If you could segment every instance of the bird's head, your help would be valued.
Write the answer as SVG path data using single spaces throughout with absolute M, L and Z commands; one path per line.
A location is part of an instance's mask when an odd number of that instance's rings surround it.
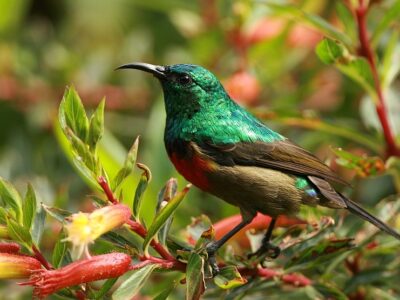
M 200 66 L 188 64 L 180 64 L 165 66 L 161 66 L 144 63 L 131 63 L 120 66 L 116 69 L 138 69 L 152 74 L 159 79 L 163 89 L 168 114 L 182 113 L 191 115 L 193 112 L 197 112 L 203 109 L 209 109 L 218 104 L 218 102 L 225 101 L 229 98 L 221 84 L 214 74 Z

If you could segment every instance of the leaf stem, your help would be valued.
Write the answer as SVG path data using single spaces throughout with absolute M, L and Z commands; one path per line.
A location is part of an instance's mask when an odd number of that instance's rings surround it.
M 376 104 L 376 111 L 381 124 L 384 136 L 386 143 L 386 156 L 400 156 L 400 148 L 396 145 L 395 138 L 389 123 L 384 97 L 381 86 L 373 52 L 371 48 L 370 40 L 369 40 L 366 22 L 366 19 L 368 11 L 368 4 L 365 4 L 365 0 L 359 0 L 359 4 L 355 11 L 358 28 L 358 33 L 360 45 L 359 54 L 366 58 L 370 66 L 373 76 L 376 90 L 378 98 L 378 102 Z

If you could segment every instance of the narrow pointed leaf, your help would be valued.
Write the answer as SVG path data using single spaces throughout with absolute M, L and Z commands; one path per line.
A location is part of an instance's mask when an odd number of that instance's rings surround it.
M 92 116 L 90 120 L 89 129 L 88 143 L 91 149 L 94 150 L 98 142 L 102 137 L 104 132 L 104 116 L 105 98 L 103 98 L 101 102 L 99 104 Z
M 173 284 L 172 284 L 166 289 L 156 296 L 153 300 L 167 300 L 171 292 L 176 288 L 177 284 L 175 281 Z
M 131 272 L 127 280 L 124 281 L 117 290 L 113 293 L 112 298 L 114 300 L 122 300 L 131 299 L 138 293 L 145 283 L 151 274 L 158 266 L 157 264 L 152 264 L 144 266 L 143 268 Z
M 68 87 L 65 92 L 59 108 L 59 121 L 61 126 L 65 133 L 67 128 L 71 128 L 74 133 L 83 141 L 86 142 L 88 137 L 89 123 L 86 113 L 81 100 L 79 96 L 74 87 Z
M 28 186 L 23 205 L 23 223 L 24 227 L 29 231 L 35 218 L 37 207 L 36 196 L 34 191 L 31 185 L 29 183 Z
M 54 247 L 53 253 L 52 256 L 52 263 L 55 268 L 59 268 L 61 266 L 62 262 L 67 250 L 67 243 L 63 241 L 62 241 L 65 237 L 65 236 L 62 231 Z
M 143 249 L 145 253 L 147 253 L 149 245 L 151 241 L 157 234 L 160 229 L 174 212 L 182 201 L 189 190 L 191 185 L 188 185 L 180 192 L 162 209 L 159 212 L 155 217 L 149 229 L 145 239 L 143 243 Z
M 64 222 L 65 218 L 70 216 L 72 213 L 66 210 L 61 209 L 56 207 L 52 207 L 42 204 L 43 209 L 51 216 L 60 222 Z
M 99 290 L 94 293 L 94 299 L 104 299 L 104 297 L 107 293 L 113 286 L 118 279 L 119 278 L 110 278 L 105 282 Z
M 205 292 L 204 269 L 204 258 L 197 253 L 193 252 L 189 258 L 186 271 L 186 300 L 195 300 L 200 299 L 201 295 Z
M 355 19 L 352 13 L 346 5 L 341 2 L 337 2 L 336 5 L 336 11 L 339 18 L 345 28 L 345 32 L 348 34 L 349 38 L 353 41 L 357 38 L 356 29 Z
M 371 38 L 371 42 L 373 45 L 377 45 L 380 38 L 385 30 L 387 30 L 391 23 L 399 20 L 400 16 L 400 1 L 394 1 L 393 5 L 388 6 L 388 8 L 386 12 L 380 20 L 379 24 L 376 26 Z
M 243 279 L 235 266 L 228 266 L 223 268 L 222 268 L 216 277 L 214 277 L 214 283 L 218 286 L 223 289 L 229 289 L 237 287 L 246 283 L 247 281 L 244 277 Z
M 132 172 L 136 162 L 139 143 L 139 137 L 137 137 L 128 153 L 125 161 L 123 166 L 118 172 L 114 179 L 112 181 L 111 185 L 111 189 L 115 192 L 120 185 Z
M 18 222 L 22 224 L 23 213 L 22 212 L 22 200 L 20 195 L 13 185 L 7 181 L 0 177 L 0 198 L 4 203 L 6 205 L 10 207 L 14 212 L 18 221 Z
M 137 219 L 138 217 L 142 199 L 145 191 L 151 179 L 151 173 L 149 168 L 143 164 L 138 163 L 137 166 L 144 171 L 143 172 L 142 174 L 135 192 L 135 196 L 134 196 L 132 212 L 133 212 L 133 216 Z
M 177 181 L 174 177 L 168 180 L 168 181 L 161 191 L 159 192 L 157 204 L 156 209 L 156 214 L 176 195 L 177 189 Z M 171 226 L 173 220 L 173 216 L 170 216 L 160 230 L 159 229 L 158 238 L 159 242 L 164 245 L 166 244 L 166 239 Z
M 43 207 L 43 205 L 40 205 L 35 217 L 32 228 L 31 232 L 32 238 L 35 244 L 38 245 L 40 244 L 40 241 L 44 230 L 44 226 L 46 217 L 46 212 Z
M 7 217 L 8 213 L 4 207 L 0 207 L 0 223 L 1 223 L 5 224 L 7 221 Z

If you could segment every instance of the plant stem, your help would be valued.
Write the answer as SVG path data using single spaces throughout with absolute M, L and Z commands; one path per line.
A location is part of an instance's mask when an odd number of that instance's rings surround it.
M 114 204 L 118 204 L 119 203 L 118 199 L 116 199 L 108 183 L 104 177 L 103 176 L 99 176 L 98 181 L 99 184 L 102 188 L 107 198 L 110 202 Z M 172 261 L 176 259 L 159 243 L 154 240 L 152 240 L 150 244 L 154 250 L 158 252 L 164 259 Z M 147 230 L 139 223 L 133 220 L 129 220 L 126 223 L 131 229 L 133 231 L 143 238 L 145 238 L 147 234 Z
M 359 50 L 360 54 L 366 58 L 370 66 L 373 77 L 378 98 L 378 102 L 376 104 L 376 111 L 381 124 L 384 136 L 386 143 L 386 156 L 400 156 L 400 148 L 396 145 L 395 138 L 389 123 L 387 112 L 385 104 L 383 92 L 381 86 L 377 69 L 373 52 L 371 48 L 370 41 L 368 35 L 367 27 L 366 22 L 366 18 L 368 11 L 368 4 L 366 5 L 364 0 L 359 0 L 359 5 L 355 10 L 357 23 L 358 27 L 358 33 L 360 45 L 360 49 Z
M 34 256 L 47 270 L 51 270 L 54 269 L 53 267 L 46 259 L 42 254 L 38 248 L 34 245 L 32 245 L 32 250 L 34 254 Z

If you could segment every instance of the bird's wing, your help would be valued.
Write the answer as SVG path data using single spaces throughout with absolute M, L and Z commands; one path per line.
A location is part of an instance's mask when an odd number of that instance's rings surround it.
M 304 149 L 288 140 L 282 140 L 268 143 L 259 141 L 250 143 L 243 142 L 232 144 L 216 144 L 209 142 L 198 143 L 197 145 L 201 150 L 205 154 L 219 164 L 230 166 L 238 165 L 255 166 L 274 169 L 298 175 L 309 177 L 317 177 L 332 182 L 348 185 L 348 183 L 335 174 L 331 169 L 316 157 Z

